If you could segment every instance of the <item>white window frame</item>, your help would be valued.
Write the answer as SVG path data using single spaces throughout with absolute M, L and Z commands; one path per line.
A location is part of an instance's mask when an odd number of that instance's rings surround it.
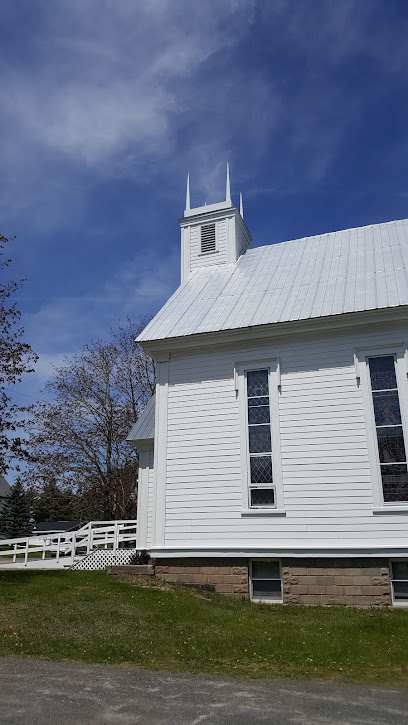
M 198 225 L 199 231 L 199 243 L 198 256 L 206 256 L 214 254 L 219 252 L 219 226 L 217 221 L 208 221 Z M 215 249 L 210 251 L 202 252 L 201 249 L 201 231 L 202 227 L 211 225 L 214 224 L 215 228 Z
M 255 603 L 278 604 L 283 604 L 283 594 L 282 571 L 282 565 L 281 560 L 277 559 L 263 558 L 264 559 L 249 560 L 249 584 L 250 600 Z M 254 597 L 253 592 L 253 581 L 252 566 L 254 561 L 256 562 L 263 561 L 273 563 L 278 563 L 279 567 L 279 578 L 271 577 L 267 579 L 265 578 L 262 580 L 275 581 L 280 581 L 281 585 L 281 595 L 280 599 L 268 598 L 264 598 Z
M 241 515 L 248 516 L 268 516 L 285 515 L 282 479 L 282 468 L 279 413 L 280 367 L 278 358 L 270 358 L 266 359 L 257 359 L 235 364 L 236 388 L 239 400 L 240 422 L 241 474 Z M 269 397 L 270 413 L 272 470 L 273 480 L 271 487 L 275 487 L 275 506 L 256 507 L 250 508 L 250 463 L 248 425 L 248 413 L 246 379 L 246 372 L 268 368 L 269 374 Z
M 394 594 L 394 590 L 393 581 L 394 581 L 393 574 L 393 563 L 406 562 L 408 561 L 405 557 L 404 559 L 389 559 L 389 572 L 391 592 L 392 602 L 392 606 L 406 608 L 408 607 L 408 594 L 406 600 L 395 600 Z M 407 581 L 405 580 L 395 580 L 398 581 Z
M 355 351 L 356 357 L 356 375 L 361 385 L 366 426 L 367 441 L 372 486 L 374 513 L 382 513 L 408 510 L 408 501 L 398 502 L 385 502 L 384 500 L 378 447 L 372 394 L 368 358 L 375 357 L 394 356 L 396 364 L 396 375 L 401 415 L 401 420 L 406 451 L 408 454 L 408 392 L 407 369 L 407 348 L 405 342 L 392 345 L 378 346 L 371 348 L 361 348 Z

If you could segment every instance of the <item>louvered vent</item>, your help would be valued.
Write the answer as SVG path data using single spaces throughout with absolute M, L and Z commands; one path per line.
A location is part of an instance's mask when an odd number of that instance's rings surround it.
M 201 227 L 201 253 L 212 252 L 216 250 L 215 224 L 209 224 Z

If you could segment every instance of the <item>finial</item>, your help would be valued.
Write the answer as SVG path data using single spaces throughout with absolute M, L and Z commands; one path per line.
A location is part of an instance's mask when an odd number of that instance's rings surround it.
M 190 210 L 190 191 L 189 172 L 187 175 L 186 200 L 186 203 L 185 210 L 188 211 Z
M 227 167 L 226 186 L 226 202 L 231 202 L 230 182 L 229 168 L 229 164 L 227 161 Z
M 243 205 L 242 193 L 240 191 L 240 214 L 242 218 L 244 218 Z

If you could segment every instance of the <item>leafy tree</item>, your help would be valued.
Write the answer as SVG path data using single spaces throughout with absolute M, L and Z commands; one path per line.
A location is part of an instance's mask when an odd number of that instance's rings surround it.
M 0 530 L 6 538 L 13 538 L 22 537 L 30 535 L 32 529 L 31 498 L 27 491 L 24 488 L 20 479 L 17 479 L 15 484 L 11 488 L 9 493 L 4 501 L 3 507 L 0 513 Z
M 37 360 L 37 356 L 32 350 L 29 344 L 22 341 L 23 328 L 19 326 L 20 313 L 15 302 L 10 302 L 13 296 L 23 284 L 25 280 L 13 281 L 5 281 L 1 278 L 0 283 L 0 473 L 4 473 L 7 469 L 11 457 L 16 454 L 21 454 L 21 439 L 16 433 L 17 429 L 22 426 L 21 413 L 23 409 L 12 403 L 12 399 L 8 392 L 8 387 L 22 380 L 22 375 L 33 371 L 33 363 Z M 4 257 L 4 250 L 9 240 L 0 234 L 0 271 L 3 275 L 4 270 L 10 265 L 11 259 Z
M 98 341 L 84 347 L 83 352 L 69 360 L 56 370 L 53 378 L 46 385 L 46 391 L 52 402 L 36 404 L 33 411 L 28 447 L 31 461 L 26 477 L 38 487 L 53 479 L 63 486 L 68 485 L 79 495 L 81 502 L 81 518 L 126 518 L 134 512 L 138 465 L 137 455 L 125 442 L 125 438 L 154 389 L 154 365 L 134 339 L 144 326 L 143 320 L 137 325 L 128 320 L 127 325 L 117 328 L 109 342 Z

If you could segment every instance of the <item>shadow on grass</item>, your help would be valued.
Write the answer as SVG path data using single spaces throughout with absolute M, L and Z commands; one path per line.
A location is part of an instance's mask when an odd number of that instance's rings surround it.
M 62 570 L 9 570 L 4 572 L 0 571 L 0 586 L 7 584 L 15 586 L 25 585 L 24 586 L 35 581 L 40 577 L 46 576 L 48 580 L 66 579 L 66 571 Z

